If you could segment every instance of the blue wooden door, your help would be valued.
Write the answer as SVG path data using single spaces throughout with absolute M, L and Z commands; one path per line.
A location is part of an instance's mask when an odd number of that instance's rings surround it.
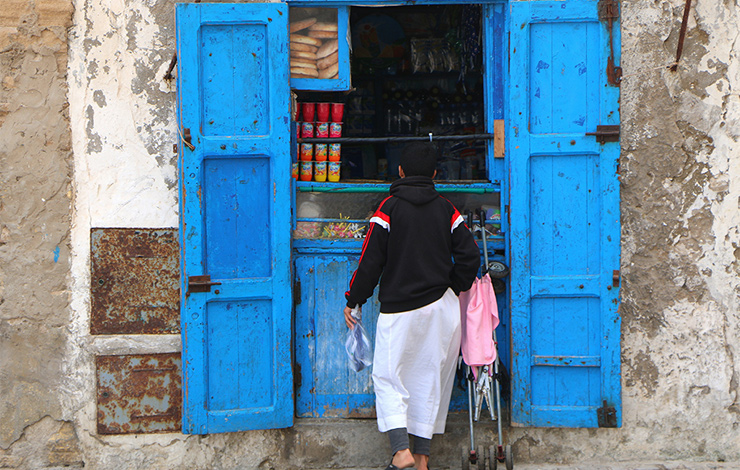
M 620 319 L 618 313 L 618 281 L 620 238 L 619 187 L 617 169 L 619 142 L 600 143 L 586 132 L 595 132 L 598 125 L 619 125 L 618 88 L 608 83 L 606 73 L 610 47 L 608 29 L 599 19 L 596 0 L 571 0 L 563 1 L 511 1 L 510 29 L 509 146 L 510 183 L 511 313 L 513 375 L 512 390 L 512 422 L 516 425 L 577 427 L 597 427 L 597 410 L 605 404 L 615 409 L 617 426 L 621 422 L 620 377 Z M 618 26 L 614 24 L 614 48 L 619 47 Z
M 292 426 L 293 417 L 293 392 L 291 358 L 290 207 L 290 94 L 288 74 L 288 13 L 286 4 L 205 4 L 179 3 L 176 7 L 180 133 L 191 138 L 193 149 L 180 143 L 181 283 L 184 390 L 183 432 L 199 434 Z M 200 292 L 209 281 L 192 277 L 210 275 L 210 292 Z

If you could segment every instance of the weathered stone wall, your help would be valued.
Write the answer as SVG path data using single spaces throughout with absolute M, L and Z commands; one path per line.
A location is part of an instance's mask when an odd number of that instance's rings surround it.
M 0 6 L 0 467 L 36 468 L 50 466 L 75 465 L 81 460 L 74 427 L 69 423 L 63 409 L 60 391 L 69 320 L 70 244 L 72 159 L 66 79 L 68 28 L 72 25 L 72 0 L 4 0 Z
M 161 80 L 174 49 L 173 0 L 6 0 L 0 10 L 1 36 L 0 145 L 0 373 L 0 466 L 24 468 L 85 462 L 86 468 L 235 468 L 306 467 L 319 465 L 382 466 L 386 451 L 371 422 L 307 422 L 287 431 L 260 431 L 201 437 L 173 433 L 132 436 L 99 436 L 95 426 L 95 354 L 177 352 L 180 347 L 178 335 L 94 337 L 89 335 L 90 229 L 94 227 L 177 227 L 174 90 Z M 622 141 L 622 320 L 623 427 L 619 429 L 512 429 L 507 432 L 519 461 L 597 461 L 642 459 L 740 460 L 740 443 L 737 439 L 739 369 L 734 358 L 739 355 L 740 225 L 740 64 L 737 40 L 740 33 L 737 2 L 698 2 L 692 10 L 683 58 L 676 72 L 666 70 L 674 58 L 684 0 L 622 0 L 622 64 L 625 75 L 621 91 Z M 70 121 L 73 134 L 75 202 L 73 228 L 69 231 L 69 141 L 64 103 L 65 42 L 72 2 L 75 7 L 69 62 Z M 464 442 L 465 422 L 455 422 L 456 438 Z M 438 462 L 456 462 L 455 452 L 436 455 Z M 67 297 L 67 272 L 71 269 L 71 306 Z M 483 439 L 494 439 L 490 431 L 480 431 Z

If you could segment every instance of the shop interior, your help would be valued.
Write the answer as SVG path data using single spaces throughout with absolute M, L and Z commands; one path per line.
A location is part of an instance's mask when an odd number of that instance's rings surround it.
M 441 5 L 376 8 L 352 7 L 350 12 L 351 66 L 351 90 L 347 92 L 317 92 L 296 90 L 297 103 L 344 103 L 341 137 L 413 137 L 480 134 L 485 132 L 484 121 L 481 22 L 481 9 L 479 5 Z M 341 147 L 341 182 L 389 183 L 398 178 L 397 169 L 401 150 L 409 141 L 365 142 L 343 143 Z M 485 140 L 436 141 L 440 155 L 436 180 L 440 182 L 488 182 Z M 305 17 L 318 9 L 301 9 Z M 291 11 L 291 21 L 302 16 Z
M 469 4 L 374 7 L 351 7 L 349 14 L 350 64 L 351 86 L 349 91 L 318 91 L 294 89 L 297 143 L 293 177 L 302 183 L 296 196 L 297 210 L 296 239 L 358 239 L 364 237 L 368 219 L 372 211 L 387 193 L 387 185 L 397 179 L 400 156 L 410 137 L 430 139 L 438 149 L 436 182 L 446 187 L 459 186 L 460 191 L 451 190 L 444 194 L 463 212 L 483 209 L 486 214 L 488 234 L 493 237 L 500 232 L 500 200 L 498 192 L 466 190 L 471 185 L 491 183 L 487 154 L 489 139 L 464 137 L 486 133 L 484 102 L 485 97 L 481 6 Z M 336 51 L 328 48 L 338 33 L 329 26 L 336 16 L 326 17 L 333 9 L 315 8 L 291 8 L 291 73 L 293 78 L 325 77 L 335 78 Z M 339 193 L 317 183 L 343 183 L 344 192 Z M 329 136 L 329 140 L 319 144 L 309 139 Z M 342 138 L 341 144 L 330 142 L 332 138 Z M 332 104 L 340 104 L 339 113 Z

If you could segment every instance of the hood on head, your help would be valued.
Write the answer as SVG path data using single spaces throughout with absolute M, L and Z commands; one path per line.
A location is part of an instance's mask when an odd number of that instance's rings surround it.
M 412 176 L 399 179 L 392 184 L 390 188 L 390 195 L 404 200 L 416 205 L 424 205 L 436 199 L 439 195 L 435 188 L 432 178 L 424 176 Z

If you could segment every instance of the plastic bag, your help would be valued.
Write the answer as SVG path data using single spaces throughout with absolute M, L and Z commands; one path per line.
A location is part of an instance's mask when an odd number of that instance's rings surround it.
M 372 346 L 366 331 L 358 315 L 358 309 L 354 308 L 351 314 L 357 321 L 353 329 L 349 330 L 345 344 L 346 351 L 349 357 L 349 365 L 355 372 L 359 372 L 372 364 Z

